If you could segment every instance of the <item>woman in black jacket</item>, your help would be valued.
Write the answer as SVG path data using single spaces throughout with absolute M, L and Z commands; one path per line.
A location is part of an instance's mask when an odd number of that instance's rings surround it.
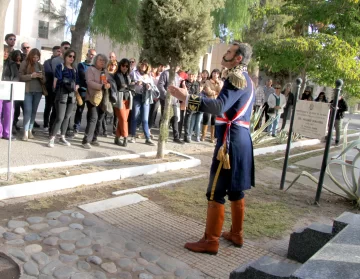
M 130 71 L 130 61 L 124 58 L 119 62 L 117 71 L 114 73 L 113 80 L 110 79 L 112 96 L 115 102 L 114 107 L 114 113 L 118 119 L 118 124 L 117 126 L 115 139 L 114 143 L 117 145 L 127 147 L 128 127 L 128 118 L 130 110 L 133 104 L 133 98 L 132 93 L 130 90 L 131 85 L 130 84 L 131 80 L 129 75 Z M 120 137 L 123 137 L 123 143 L 120 142 Z
M 281 129 L 282 131 L 285 127 L 287 119 L 290 117 L 290 113 L 292 109 L 294 102 L 294 96 L 292 92 L 291 91 L 292 84 L 290 83 L 288 83 L 282 93 L 285 96 L 286 100 L 286 106 L 284 107 L 284 111 L 282 115 L 281 114 L 282 121 L 282 125 Z
M 328 103 L 328 101 L 326 97 L 325 92 L 320 92 L 318 96 L 314 101 L 317 102 L 323 102 Z
M 12 141 L 16 139 L 10 135 L 10 127 L 11 123 L 10 122 L 12 118 L 11 111 L 11 102 L 7 100 L 0 100 L 0 138 L 8 139 L 11 137 Z M 9 47 L 4 44 L 4 54 L 3 71 L 1 79 L 3 81 L 19 81 L 19 76 L 18 69 L 15 62 L 12 61 L 9 57 Z

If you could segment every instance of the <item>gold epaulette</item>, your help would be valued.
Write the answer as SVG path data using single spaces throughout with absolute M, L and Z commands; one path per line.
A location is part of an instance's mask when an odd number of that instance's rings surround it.
M 189 95 L 189 96 L 187 108 L 191 111 L 192 111 L 196 112 L 199 111 L 201 102 L 201 97 L 197 95 L 193 94 Z
M 244 71 L 248 71 L 247 70 L 246 66 L 240 65 L 229 70 L 228 75 L 227 77 L 230 83 L 235 87 L 239 89 L 243 89 L 247 86 L 247 82 L 245 77 L 243 73 Z

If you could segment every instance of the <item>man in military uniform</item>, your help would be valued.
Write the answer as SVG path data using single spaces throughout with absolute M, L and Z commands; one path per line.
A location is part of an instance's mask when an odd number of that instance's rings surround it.
M 255 88 L 247 72 L 247 66 L 251 59 L 252 49 L 250 45 L 243 43 L 233 43 L 223 57 L 222 65 L 228 69 L 227 76 L 219 96 L 214 100 L 196 95 L 189 95 L 185 89 L 172 86 L 168 88 L 171 94 L 180 100 L 185 101 L 189 110 L 206 112 L 217 115 L 216 122 L 216 136 L 217 140 L 210 173 L 210 179 L 206 195 L 208 199 L 207 217 L 205 233 L 202 239 L 194 243 L 186 243 L 184 247 L 194 252 L 214 254 L 218 252 L 219 244 L 224 218 L 225 209 L 224 205 L 226 194 L 231 202 L 232 225 L 230 231 L 222 233 L 223 237 L 239 247 L 243 246 L 243 224 L 245 207 L 244 198 L 244 191 L 254 186 L 254 171 L 253 146 L 249 130 L 250 120 L 255 94 Z

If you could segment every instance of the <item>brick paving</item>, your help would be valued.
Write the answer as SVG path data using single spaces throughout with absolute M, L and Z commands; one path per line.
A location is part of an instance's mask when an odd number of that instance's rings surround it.
M 258 247 L 247 240 L 241 249 L 235 247 L 225 240 L 221 239 L 219 252 L 216 256 L 193 253 L 183 247 L 185 242 L 190 241 L 196 241 L 201 237 L 204 232 L 204 224 L 183 216 L 179 216 L 169 213 L 152 201 L 146 201 L 140 203 L 97 213 L 95 215 L 124 231 L 132 235 L 135 242 L 143 242 L 170 256 L 175 258 L 183 262 L 213 278 L 228 279 L 231 271 L 241 265 L 266 255 L 279 260 L 289 261 L 276 254 Z

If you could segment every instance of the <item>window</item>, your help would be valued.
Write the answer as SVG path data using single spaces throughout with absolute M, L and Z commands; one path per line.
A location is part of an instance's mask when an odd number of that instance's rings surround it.
M 40 10 L 44 11 L 48 11 L 49 13 L 50 9 L 51 1 L 49 0 L 41 0 L 40 5 Z
M 39 21 L 38 34 L 39 38 L 48 39 L 49 27 L 49 22 L 41 21 Z

